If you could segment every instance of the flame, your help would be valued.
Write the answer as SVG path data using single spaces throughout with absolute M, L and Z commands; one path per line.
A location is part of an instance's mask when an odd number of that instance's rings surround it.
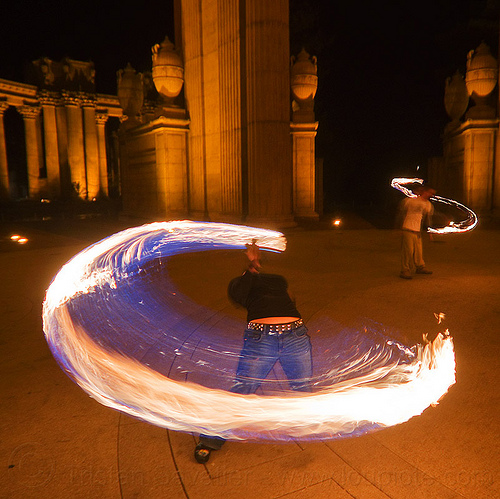
M 28 238 L 25 237 L 18 234 L 15 234 L 10 237 L 11 241 L 16 242 L 19 244 L 24 244 L 28 242 Z
M 144 309 L 146 298 L 136 304 L 135 323 L 112 331 L 115 344 L 109 345 L 96 332 L 85 328 L 81 313 L 74 315 L 75 306 L 90 306 L 100 298 L 99 290 L 120 292 L 124 282 L 128 283 L 151 259 L 186 252 L 228 247 L 243 249 L 253 238 L 271 251 L 285 251 L 286 241 L 281 233 L 248 227 L 183 221 L 157 223 L 126 230 L 91 246 L 74 257 L 58 273 L 47 291 L 43 307 L 44 333 L 55 358 L 80 387 L 101 404 L 124 412 L 153 424 L 175 430 L 213 434 L 229 439 L 291 439 L 330 438 L 352 434 L 359 428 L 388 426 L 404 422 L 438 402 L 455 380 L 455 362 L 452 337 L 440 333 L 434 341 L 410 349 L 393 341 L 387 341 L 370 351 L 361 351 L 358 343 L 344 365 L 326 370 L 311 380 L 314 390 L 310 393 L 285 391 L 267 395 L 242 395 L 192 382 L 173 379 L 127 352 L 119 341 L 133 329 L 145 343 L 153 329 Z M 183 319 L 175 320 L 173 315 L 182 313 L 181 309 L 168 308 L 169 316 L 161 320 L 173 324 L 171 343 L 160 343 L 153 337 L 152 343 L 161 355 L 181 356 L 186 343 L 175 345 Z M 226 357 L 238 357 L 228 344 L 221 347 L 207 339 L 205 350 L 216 366 Z M 188 299 L 170 291 L 169 298 L 175 306 L 184 305 Z M 196 363 L 196 369 L 205 369 L 208 362 L 201 359 Z M 145 346 L 129 339 L 130 348 L 140 349 Z M 112 317 L 107 310 L 102 313 L 109 323 Z M 97 309 L 91 309 L 88 314 L 97 316 Z
M 438 234 L 452 233 L 469 231 L 475 228 L 478 222 L 478 218 L 475 212 L 457 201 L 436 195 L 434 195 L 429 199 L 433 201 L 451 206 L 456 208 L 466 215 L 466 218 L 462 221 L 456 223 L 452 221 L 447 226 L 438 228 L 431 227 L 427 228 L 429 233 Z M 417 178 L 393 178 L 390 186 L 400 191 L 409 197 L 418 197 L 412 191 L 404 186 L 411 184 L 423 184 L 423 179 Z

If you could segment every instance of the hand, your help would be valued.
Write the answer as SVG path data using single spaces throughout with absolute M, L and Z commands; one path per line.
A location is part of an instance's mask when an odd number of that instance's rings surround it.
M 250 265 L 249 270 L 257 272 L 261 266 L 259 260 L 260 256 L 260 252 L 259 248 L 256 244 L 256 240 L 254 239 L 251 244 L 247 244 L 245 253 L 250 261 Z

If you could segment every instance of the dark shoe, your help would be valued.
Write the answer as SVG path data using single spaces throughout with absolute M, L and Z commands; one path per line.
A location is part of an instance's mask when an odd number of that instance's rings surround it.
M 424 267 L 420 268 L 417 268 L 416 271 L 417 274 L 424 274 L 429 275 L 433 273 L 433 272 Z
M 196 446 L 194 453 L 195 458 L 198 463 L 202 464 L 207 463 L 210 457 L 211 449 L 207 447 L 200 443 Z
M 407 272 L 401 272 L 400 274 L 400 278 L 407 279 L 412 279 L 412 276 Z

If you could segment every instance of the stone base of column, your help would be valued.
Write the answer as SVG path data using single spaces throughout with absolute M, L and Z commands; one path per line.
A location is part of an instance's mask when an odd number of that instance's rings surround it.
M 147 123 L 132 127 L 128 124 L 120 130 L 121 183 L 123 211 L 128 214 L 166 219 L 182 219 L 188 217 L 187 166 L 187 135 L 189 122 L 186 118 L 179 119 L 162 116 Z
M 442 162 L 433 162 L 432 177 L 437 184 L 433 185 L 440 195 L 458 200 L 481 215 L 490 213 L 494 205 L 494 186 L 495 164 L 494 151 L 498 126 L 498 118 L 491 119 L 468 119 L 457 128 L 446 132 L 443 138 L 444 153 Z
M 318 125 L 318 121 L 308 123 L 290 123 L 293 148 L 292 156 L 293 162 L 293 212 L 296 219 L 311 219 L 318 220 L 320 215 L 315 211 L 316 205 L 316 169 L 315 146 L 315 138 Z

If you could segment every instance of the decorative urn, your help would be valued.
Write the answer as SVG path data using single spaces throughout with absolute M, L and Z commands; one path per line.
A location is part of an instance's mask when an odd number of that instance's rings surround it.
M 175 49 L 173 43 L 166 37 L 162 44 L 157 44 L 152 47 L 152 73 L 154 83 L 158 92 L 167 102 L 171 102 L 180 94 L 184 81 L 184 69 L 182 59 Z
M 488 45 L 482 42 L 477 49 L 469 52 L 467 59 L 466 86 L 470 96 L 474 93 L 479 97 L 486 97 L 492 92 L 496 85 L 498 77 L 498 64 L 496 60 L 491 54 Z
M 129 117 L 135 117 L 141 110 L 144 100 L 143 81 L 143 77 L 141 73 L 137 73 L 132 67 L 129 62 L 124 70 L 123 68 L 117 72 L 118 96 L 121 106 L 125 115 Z
M 448 115 L 452 121 L 458 121 L 463 115 L 466 112 L 469 101 L 469 95 L 466 84 L 462 75 L 457 71 L 453 77 L 447 78 L 445 86 L 444 101 L 445 108 Z
M 296 58 L 292 55 L 291 62 L 291 87 L 294 98 L 298 101 L 305 101 L 314 99 L 317 89 L 318 84 L 317 69 L 317 61 L 315 56 L 311 57 L 303 48 Z

